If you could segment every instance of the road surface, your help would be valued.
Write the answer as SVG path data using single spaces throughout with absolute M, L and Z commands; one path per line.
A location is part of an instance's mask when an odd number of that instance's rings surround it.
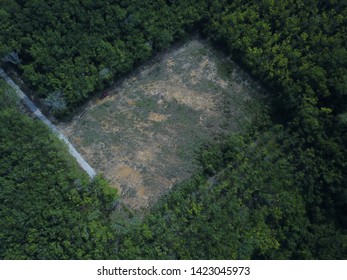
M 18 86 L 14 82 L 4 71 L 4 70 L 0 68 L 0 75 L 15 91 L 18 96 L 34 115 L 35 115 L 50 128 L 52 132 L 58 136 L 58 138 L 62 140 L 68 147 L 69 152 L 76 160 L 80 166 L 89 176 L 91 178 L 95 177 L 96 173 L 94 169 L 87 163 L 81 155 L 63 134 L 58 130 L 56 126 L 49 121 L 36 106 Z

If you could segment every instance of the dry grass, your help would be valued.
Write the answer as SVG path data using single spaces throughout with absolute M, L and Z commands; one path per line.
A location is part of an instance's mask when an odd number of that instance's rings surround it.
M 132 75 L 120 84 L 112 88 L 110 96 L 102 100 L 91 101 L 82 114 L 76 116 L 68 123 L 61 123 L 60 127 L 92 166 L 106 177 L 114 187 L 118 188 L 125 204 L 135 209 L 151 206 L 161 195 L 165 193 L 176 183 L 189 177 L 198 168 L 194 159 L 195 152 L 201 143 L 211 140 L 216 135 L 239 129 L 245 121 L 249 120 L 252 113 L 247 109 L 254 100 L 254 84 L 241 77 L 236 67 L 232 73 L 223 73 L 220 66 L 223 61 L 206 43 L 198 40 L 193 40 L 169 54 L 159 62 L 147 66 L 138 73 Z M 227 75 L 232 78 L 227 80 Z

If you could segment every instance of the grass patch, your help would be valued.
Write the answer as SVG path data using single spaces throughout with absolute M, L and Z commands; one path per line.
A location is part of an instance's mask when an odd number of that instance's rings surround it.
M 229 67 L 229 62 L 204 41 L 193 40 L 167 54 L 162 60 L 146 66 L 112 88 L 110 96 L 104 99 L 91 102 L 82 115 L 65 124 L 60 124 L 63 130 L 97 171 L 102 172 L 119 191 L 125 203 L 135 209 L 152 206 L 161 195 L 169 191 L 171 187 L 192 175 L 198 169 L 195 155 L 201 144 L 211 141 L 214 137 L 242 129 L 243 125 L 251 121 L 257 110 L 261 110 L 262 96 L 258 94 L 258 85 L 252 81 L 235 66 Z

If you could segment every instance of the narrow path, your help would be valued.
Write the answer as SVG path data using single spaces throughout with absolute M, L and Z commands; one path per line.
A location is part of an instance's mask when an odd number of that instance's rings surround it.
M 57 135 L 59 139 L 60 139 L 67 144 L 69 152 L 77 161 L 80 166 L 89 176 L 91 178 L 95 177 L 96 173 L 94 169 L 89 165 L 75 148 L 69 141 L 57 128 L 57 127 L 50 122 L 27 96 L 22 91 L 6 73 L 0 67 L 0 75 L 15 91 L 18 96 L 32 112 L 35 115 L 50 128 L 53 133 Z

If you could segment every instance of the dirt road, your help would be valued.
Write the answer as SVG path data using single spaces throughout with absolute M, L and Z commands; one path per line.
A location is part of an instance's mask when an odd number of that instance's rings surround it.
M 89 176 L 91 178 L 95 177 L 96 173 L 94 169 L 87 163 L 81 155 L 69 141 L 57 128 L 57 127 L 50 122 L 26 95 L 0 67 L 0 75 L 15 91 L 17 95 L 29 109 L 35 115 L 50 128 L 52 132 L 58 136 L 58 138 L 62 140 L 68 147 L 69 152 L 76 160 L 80 166 Z

